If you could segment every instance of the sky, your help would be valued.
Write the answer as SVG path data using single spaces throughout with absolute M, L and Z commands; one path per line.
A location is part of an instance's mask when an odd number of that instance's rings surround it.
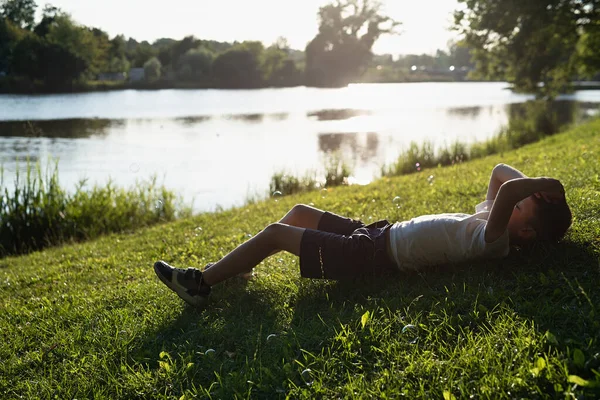
M 320 6 L 327 4 L 328 0 L 211 0 L 172 0 L 159 2 L 144 0 L 48 0 L 54 5 L 69 13 L 79 23 L 100 28 L 112 35 L 123 34 L 139 41 L 146 40 L 151 42 L 162 37 L 178 39 L 191 35 L 201 39 L 224 41 L 260 40 L 268 46 L 280 36 L 287 38 L 292 48 L 303 49 L 318 31 L 317 12 Z M 434 53 L 437 48 L 446 49 L 448 41 L 457 36 L 448 30 L 452 20 L 452 11 L 458 7 L 457 0 L 430 0 L 426 2 L 414 0 L 382 0 L 386 14 L 402 22 L 400 36 L 382 37 L 374 46 L 374 53 L 409 54 Z

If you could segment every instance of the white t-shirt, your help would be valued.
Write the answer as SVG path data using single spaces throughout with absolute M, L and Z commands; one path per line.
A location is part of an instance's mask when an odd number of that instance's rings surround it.
M 485 243 L 485 229 L 490 210 L 493 204 L 493 199 L 476 205 L 476 213 L 472 215 L 459 213 L 430 215 L 420 216 L 409 221 L 397 222 L 390 229 L 390 239 L 391 249 L 398 267 L 402 270 L 417 270 L 421 267 L 462 262 L 468 260 L 480 258 L 501 258 L 507 256 L 509 252 L 509 235 L 507 230 L 493 243 Z

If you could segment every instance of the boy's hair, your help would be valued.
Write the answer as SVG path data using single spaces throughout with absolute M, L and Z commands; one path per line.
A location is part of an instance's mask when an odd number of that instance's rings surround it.
M 533 226 L 536 232 L 536 241 L 542 241 L 555 243 L 562 239 L 570 226 L 572 221 L 572 214 L 566 200 L 559 203 L 551 203 L 532 195 L 533 200 L 536 205 L 536 214 Z

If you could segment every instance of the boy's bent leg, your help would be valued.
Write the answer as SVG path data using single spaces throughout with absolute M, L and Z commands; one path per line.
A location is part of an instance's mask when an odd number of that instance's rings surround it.
M 262 261 L 275 251 L 283 250 L 293 254 L 299 256 L 300 252 L 300 246 L 305 229 L 280 223 L 276 223 L 270 225 L 254 237 L 239 246 L 229 253 L 223 258 L 203 272 L 203 278 L 205 283 L 212 286 L 234 276 L 251 270 Z
M 303 204 L 296 204 L 278 223 L 296 227 L 317 230 L 322 216 L 325 212 L 319 209 Z M 252 270 L 255 267 L 253 266 L 247 270 L 239 272 L 239 276 L 243 278 L 243 279 L 250 280 L 255 276 Z M 283 249 L 277 248 L 270 253 L 269 256 L 276 254 Z M 205 270 L 205 272 L 214 267 L 215 264 L 209 264 Z
M 279 222 L 281 223 L 298 227 L 317 230 L 322 216 L 325 212 L 322 210 L 303 204 L 296 204 Z
M 279 223 L 293 226 L 301 228 L 317 230 L 322 217 L 325 213 L 325 211 L 303 204 L 296 204 L 279 222 Z M 240 274 L 246 279 L 252 279 L 253 275 L 251 270 Z M 277 249 L 268 255 L 270 256 L 276 254 L 281 250 Z
M 353 231 L 365 226 L 363 222 L 322 210 L 303 204 L 298 204 L 291 209 L 279 222 L 282 223 L 308 229 L 317 230 L 343 235 L 351 235 Z

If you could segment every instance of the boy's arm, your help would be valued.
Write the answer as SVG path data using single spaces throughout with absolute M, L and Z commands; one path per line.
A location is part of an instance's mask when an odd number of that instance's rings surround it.
M 501 185 L 486 224 L 485 239 L 486 243 L 491 243 L 500 238 L 506 229 L 516 204 L 522 200 L 536 193 L 543 192 L 559 194 L 564 195 L 564 189 L 560 181 L 550 178 L 517 178 L 506 182 Z
M 524 178 L 528 177 L 520 171 L 508 165 L 502 163 L 495 166 L 492 172 L 489 183 L 487 193 L 486 200 L 492 200 L 496 199 L 499 190 L 502 184 L 513 179 Z

